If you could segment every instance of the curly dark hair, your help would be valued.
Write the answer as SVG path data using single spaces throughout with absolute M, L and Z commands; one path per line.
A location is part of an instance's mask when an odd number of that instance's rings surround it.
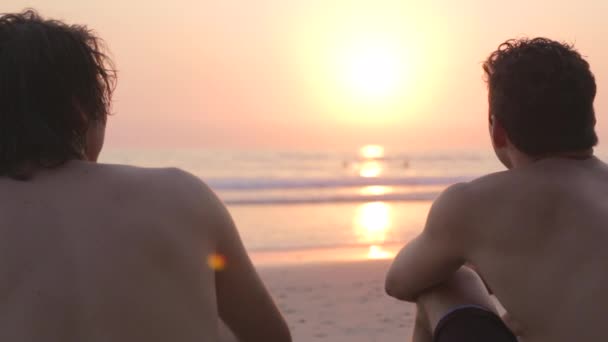
M 523 152 L 533 156 L 538 156 L 556 153 L 577 151 L 591 148 L 597 144 L 598 140 L 594 127 L 596 122 L 593 104 L 596 93 L 596 84 L 588 63 L 571 45 L 554 41 L 546 38 L 509 40 L 500 45 L 498 49 L 492 53 L 483 65 L 489 90 L 489 113 L 503 125 L 512 143 Z
M 33 169 L 59 166 L 71 159 L 85 159 L 86 133 L 92 123 L 105 122 L 109 113 L 112 94 L 115 87 L 116 72 L 112 62 L 106 53 L 103 41 L 84 25 L 68 25 L 60 21 L 43 19 L 35 10 L 27 10 L 21 13 L 5 14 L 0 15 L 0 176 L 7 176 L 18 179 L 28 178 Z

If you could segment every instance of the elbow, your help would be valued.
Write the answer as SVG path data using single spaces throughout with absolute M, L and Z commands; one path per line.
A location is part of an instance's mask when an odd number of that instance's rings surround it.
M 292 342 L 292 338 L 290 333 L 288 330 L 287 333 L 283 335 L 282 339 L 280 341 L 288 342 Z
M 274 336 L 273 336 L 271 340 L 273 341 L 288 342 L 292 342 L 292 338 L 290 333 L 287 329 L 286 331 L 282 332 L 281 333 Z
M 285 342 L 292 342 L 292 337 L 289 330 L 286 326 L 280 329 L 275 329 L 272 331 L 258 332 L 254 335 L 248 336 L 237 336 L 237 341 L 246 342 L 262 341 Z
M 414 293 L 408 290 L 403 281 L 398 280 L 387 277 L 385 284 L 385 291 L 388 296 L 395 298 L 402 301 L 415 302 L 417 295 Z
M 405 291 L 386 286 L 385 290 L 388 296 L 392 297 L 401 301 L 412 302 L 416 302 L 416 296 L 412 295 L 409 293 Z
M 292 342 L 292 338 L 291 333 L 285 321 L 281 320 L 277 325 L 271 325 L 265 326 L 262 324 L 267 322 L 257 322 L 257 324 L 249 326 L 247 331 L 240 331 L 232 330 L 234 335 L 235 339 L 229 339 L 229 341 L 251 342 L 263 341 L 284 342 Z M 221 339 L 221 341 L 228 340 L 226 339 Z
M 292 337 L 290 332 L 288 328 L 285 331 L 284 335 L 283 333 L 283 337 L 282 341 L 287 342 L 292 342 Z
M 281 321 L 276 325 L 272 327 L 268 327 L 264 330 L 258 330 L 253 334 L 247 338 L 242 338 L 236 340 L 240 341 L 265 341 L 288 342 L 292 342 L 292 338 L 291 333 L 287 324 L 282 318 Z
M 281 328 L 275 337 L 271 339 L 272 341 L 291 342 L 292 342 L 292 338 L 291 333 L 288 326 L 284 320 Z

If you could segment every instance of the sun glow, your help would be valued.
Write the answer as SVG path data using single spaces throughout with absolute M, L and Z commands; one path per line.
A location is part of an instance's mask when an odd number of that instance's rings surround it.
M 442 37 L 444 27 L 441 22 L 426 15 L 424 3 L 415 3 L 416 11 L 406 10 L 415 5 L 406 2 L 390 0 L 381 4 L 375 2 L 343 1 L 333 2 L 322 11 L 302 12 L 301 21 L 294 22 L 295 30 L 293 51 L 297 68 L 302 78 L 302 86 L 312 105 L 325 115 L 325 120 L 360 124 L 375 123 L 386 125 L 392 123 L 415 122 L 419 120 L 416 114 L 436 99 L 438 82 L 443 74 L 446 59 L 444 48 L 446 44 Z M 303 13 L 314 15 L 314 23 Z M 435 8 L 428 8 L 430 16 L 434 14 Z
M 375 41 L 368 41 L 362 40 L 344 49 L 343 56 L 340 56 L 341 61 L 339 71 L 339 77 L 345 89 L 355 98 L 359 98 L 369 101 L 385 101 L 397 94 L 406 78 L 405 70 L 406 62 L 405 58 L 393 44 L 379 40 Z

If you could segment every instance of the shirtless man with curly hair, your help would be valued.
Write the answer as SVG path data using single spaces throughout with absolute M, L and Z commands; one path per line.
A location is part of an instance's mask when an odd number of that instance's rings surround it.
M 593 103 L 596 93 L 596 83 L 588 64 L 572 46 L 543 38 L 508 40 L 483 63 L 489 90 L 489 130 L 496 155 L 508 170 L 449 187 L 432 205 L 424 231 L 399 253 L 387 275 L 386 290 L 392 297 L 417 303 L 418 315 L 413 341 L 485 341 L 499 342 L 516 341 L 515 335 L 525 342 L 544 342 L 601 341 L 605 339 L 605 327 L 608 314 L 608 266 L 608 166 L 594 156 L 593 148 L 598 141 L 594 128 L 596 123 Z M 501 320 L 486 288 L 491 289 L 507 312 Z

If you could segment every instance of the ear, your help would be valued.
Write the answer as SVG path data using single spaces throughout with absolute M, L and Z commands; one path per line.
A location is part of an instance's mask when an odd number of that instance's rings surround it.
M 507 147 L 508 143 L 508 136 L 506 131 L 504 127 L 497 118 L 491 115 L 490 126 L 490 133 L 494 147 L 499 149 Z
M 85 156 L 87 160 L 92 162 L 96 162 L 101 151 L 103 147 L 105 135 L 106 124 L 105 120 L 96 120 L 98 121 L 91 122 L 85 136 L 86 141 L 85 150 Z

